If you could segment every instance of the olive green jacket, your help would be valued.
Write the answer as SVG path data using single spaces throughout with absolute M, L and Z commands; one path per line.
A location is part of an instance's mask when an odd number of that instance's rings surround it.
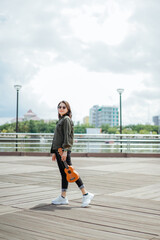
M 57 148 L 62 148 L 66 150 L 71 150 L 73 143 L 73 138 L 74 132 L 73 127 L 73 123 L 69 116 L 63 116 L 62 119 L 61 117 L 57 123 L 52 143 L 51 150 L 50 152 L 52 153 L 56 152 L 54 151 L 59 149 Z

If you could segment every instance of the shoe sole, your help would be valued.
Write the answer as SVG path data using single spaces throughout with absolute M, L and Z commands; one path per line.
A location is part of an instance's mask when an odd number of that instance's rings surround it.
M 52 205 L 68 205 L 70 203 L 53 203 L 52 201 Z

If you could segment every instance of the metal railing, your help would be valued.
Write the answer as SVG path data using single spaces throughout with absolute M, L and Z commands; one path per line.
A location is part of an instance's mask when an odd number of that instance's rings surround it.
M 119 152 L 128 153 L 160 153 L 160 135 L 155 135 L 149 134 L 145 135 L 139 134 L 121 134 L 123 135 L 117 134 L 74 134 L 74 142 L 72 152 L 76 152 L 99 153 L 115 153 Z M 13 151 L 26 152 L 50 152 L 51 145 L 53 137 L 53 134 L 47 133 L 0 133 L 0 152 L 9 152 Z

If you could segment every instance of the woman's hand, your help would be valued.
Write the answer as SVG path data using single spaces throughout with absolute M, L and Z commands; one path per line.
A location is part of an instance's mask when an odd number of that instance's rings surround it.
M 52 161 L 55 161 L 56 160 L 56 156 L 54 152 L 52 155 Z
M 61 157 L 62 161 L 66 161 L 67 155 L 67 151 L 65 151 L 63 152 Z

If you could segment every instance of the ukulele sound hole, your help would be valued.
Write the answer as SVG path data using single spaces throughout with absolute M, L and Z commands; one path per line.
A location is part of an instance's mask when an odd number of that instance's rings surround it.
M 69 169 L 68 173 L 71 174 L 71 171 Z

